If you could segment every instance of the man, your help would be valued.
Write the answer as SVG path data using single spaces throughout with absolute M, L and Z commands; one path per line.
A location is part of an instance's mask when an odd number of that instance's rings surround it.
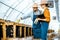
M 44 10 L 44 13 L 43 14 L 45 18 L 38 18 L 36 19 L 44 22 L 41 22 L 41 39 L 43 40 L 47 40 L 47 33 L 50 20 L 50 13 L 48 8 L 48 4 L 46 3 L 42 3 L 41 6 Z
M 40 40 L 40 25 L 41 27 L 40 22 L 39 23 L 37 19 L 36 19 L 39 14 L 40 16 L 41 12 L 38 8 L 38 4 L 36 3 L 34 3 L 33 6 L 33 11 L 30 13 L 22 16 L 21 19 L 25 19 L 31 17 L 31 18 L 33 22 L 32 26 L 33 30 L 33 38 L 38 40 L 39 38 Z

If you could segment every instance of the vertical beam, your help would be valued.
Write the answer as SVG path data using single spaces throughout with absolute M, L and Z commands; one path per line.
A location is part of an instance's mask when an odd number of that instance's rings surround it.
M 2 25 L 3 33 L 3 40 L 6 40 L 6 25 L 4 24 Z
M 55 0 L 55 4 L 57 16 L 58 18 L 59 23 L 60 22 L 59 17 L 59 11 L 58 0 Z
M 16 25 L 13 25 L 13 37 L 16 38 Z
M 29 26 L 29 36 L 31 36 L 31 28 Z
M 29 35 L 29 26 L 28 28 L 28 37 Z
M 20 37 L 22 37 L 22 27 L 20 27 Z
M 24 37 L 26 37 L 26 27 L 24 27 Z
M 32 27 L 31 29 L 31 37 L 32 35 Z

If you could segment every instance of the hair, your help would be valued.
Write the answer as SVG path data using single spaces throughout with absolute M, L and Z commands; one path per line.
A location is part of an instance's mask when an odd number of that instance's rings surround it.
M 49 7 L 47 3 L 45 4 L 41 4 L 41 6 L 44 5 L 47 7 Z
M 46 7 L 49 7 L 48 4 L 45 4 Z

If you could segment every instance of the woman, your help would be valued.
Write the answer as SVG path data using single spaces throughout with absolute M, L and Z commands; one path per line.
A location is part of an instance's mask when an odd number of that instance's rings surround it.
M 47 40 L 47 33 L 50 20 L 50 13 L 48 8 L 48 4 L 46 3 L 42 3 L 41 6 L 44 10 L 44 13 L 43 14 L 45 18 L 38 18 L 36 19 L 42 21 L 41 24 L 41 39 L 43 40 Z

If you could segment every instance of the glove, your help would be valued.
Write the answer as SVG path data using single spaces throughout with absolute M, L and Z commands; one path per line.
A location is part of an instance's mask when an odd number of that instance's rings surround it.
M 38 23 L 38 19 L 35 19 L 34 23 L 37 24 Z

